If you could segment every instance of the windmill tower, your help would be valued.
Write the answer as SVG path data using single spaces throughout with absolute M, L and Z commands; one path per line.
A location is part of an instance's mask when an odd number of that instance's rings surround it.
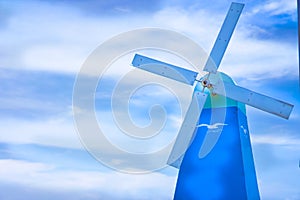
M 194 91 L 191 102 L 180 129 L 168 161 L 168 164 L 179 169 L 179 172 L 174 199 L 260 199 L 256 176 L 248 127 L 245 104 L 286 119 L 288 119 L 293 107 L 291 104 L 266 96 L 236 85 L 228 75 L 217 71 L 243 8 L 244 4 L 236 3 L 232 3 L 218 35 L 209 57 L 203 69 L 207 74 L 199 80 L 196 80 L 198 73 L 141 55 L 136 54 L 132 62 L 133 66 L 152 73 L 176 80 L 194 87 Z M 184 150 L 184 154 L 180 153 Z

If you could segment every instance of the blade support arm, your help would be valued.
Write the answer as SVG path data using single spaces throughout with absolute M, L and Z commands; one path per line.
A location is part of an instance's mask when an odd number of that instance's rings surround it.
M 179 168 L 182 160 L 181 160 L 184 155 L 185 151 L 187 150 L 193 139 L 200 115 L 204 106 L 205 102 L 206 102 L 207 94 L 201 92 L 195 91 L 197 92 L 194 92 L 192 100 L 190 105 L 185 115 L 185 117 L 182 124 L 176 139 L 175 143 L 168 159 L 167 164 L 172 166 L 176 168 Z
M 189 85 L 193 85 L 197 77 L 198 73 L 193 71 L 189 70 L 179 67 L 160 61 L 141 55 L 137 54 L 135 54 L 132 64 L 135 67 L 149 72 L 169 78 Z
M 229 98 L 246 104 L 264 111 L 278 116 L 283 118 L 288 119 L 292 110 L 294 106 L 293 105 L 277 99 L 258 93 L 242 87 L 232 84 L 224 82 L 223 84 L 219 83 L 215 85 L 213 90 L 215 93 Z
M 212 49 L 209 57 L 207 61 L 203 70 L 208 72 L 215 73 L 216 73 L 221 62 L 228 45 L 239 18 L 244 6 L 244 4 L 239 3 L 235 3 L 233 2 L 230 7 L 227 14 L 216 40 Z

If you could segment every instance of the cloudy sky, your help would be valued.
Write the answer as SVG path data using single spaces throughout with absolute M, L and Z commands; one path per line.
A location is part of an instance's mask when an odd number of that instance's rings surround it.
M 0 199 L 164 199 L 172 199 L 178 171 L 169 167 L 148 174 L 136 175 L 121 173 L 106 167 L 94 159 L 84 148 L 74 126 L 72 111 L 72 100 L 73 84 L 82 65 L 95 48 L 117 34 L 139 28 L 152 27 L 164 28 L 178 32 L 192 39 L 209 52 L 212 47 L 231 1 L 225 0 L 194 0 L 190 1 L 176 0 L 131 1 L 125 0 L 98 1 L 94 0 L 80 1 L 18 1 L 0 0 L 0 7 L 0 179 Z M 299 129 L 300 112 L 297 47 L 297 29 L 296 0 L 268 0 L 264 1 L 244 0 L 245 7 L 219 70 L 227 73 L 241 86 L 287 101 L 296 105 L 289 120 L 282 119 L 247 106 L 248 118 L 261 199 L 300 199 L 300 138 Z M 157 89 L 153 96 L 146 92 L 137 94 L 131 101 L 139 105 L 141 97 L 160 104 L 166 104 L 166 111 L 176 110 L 176 101 L 168 91 Z M 150 119 L 140 118 L 144 115 L 138 107 L 131 106 L 130 110 L 133 118 L 142 126 Z M 130 63 L 125 57 L 121 62 L 124 70 L 116 69 L 120 73 L 126 73 Z M 110 104 L 106 103 L 99 108 L 98 118 L 101 122 L 101 115 Z M 108 71 L 107 91 L 113 88 L 114 81 L 110 80 Z M 115 126 L 114 121 L 107 120 L 105 124 L 108 129 Z M 95 94 L 100 98 L 110 93 L 105 91 Z M 172 128 L 178 128 L 178 117 L 172 119 L 177 125 Z M 173 111 L 172 116 L 179 115 Z

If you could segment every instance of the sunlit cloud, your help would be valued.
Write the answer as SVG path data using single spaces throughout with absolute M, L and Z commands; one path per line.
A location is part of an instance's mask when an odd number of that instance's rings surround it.
M 124 25 L 124 20 L 118 20 L 115 18 L 97 18 L 93 16 L 82 15 L 78 10 L 65 6 L 60 6 L 58 10 L 55 4 L 54 5 L 43 3 L 38 3 L 42 5 L 37 10 L 33 5 L 33 9 L 29 14 L 27 10 L 18 10 L 1 32 L 2 38 L 10 38 L 12 39 L 3 41 L 4 48 L 8 47 L 1 60 L 0 66 L 4 67 L 11 66 L 20 68 L 77 73 L 87 57 L 97 45 L 114 35 L 121 32 L 142 27 L 152 26 L 171 29 L 185 34 L 203 46 L 206 51 L 209 52 L 225 17 L 221 15 L 216 11 L 214 18 L 211 18 L 211 13 L 200 9 L 191 13 L 184 8 L 173 7 L 171 6 L 163 8 L 145 16 L 126 16 L 130 24 Z M 238 25 L 223 61 L 221 65 L 220 70 L 225 72 L 234 77 L 247 77 L 251 79 L 260 79 L 276 77 L 286 75 L 294 75 L 297 70 L 295 66 L 297 59 L 296 47 L 276 41 L 265 41 L 258 38 L 248 37 L 253 32 L 257 31 L 257 29 L 249 29 L 249 24 L 245 24 L 243 19 Z M 278 10 L 283 13 L 294 11 L 294 3 L 285 3 L 285 1 L 279 1 L 274 3 L 268 2 L 261 8 L 269 11 Z M 47 26 L 41 29 L 39 25 L 47 22 Z M 47 11 L 56 9 L 55 16 Z M 21 34 L 27 37 L 18 37 Z M 142 18 L 145 17 L 149 20 Z
M 51 146 L 71 148 L 82 149 L 82 145 L 76 132 L 72 120 L 67 120 L 64 118 L 57 118 L 53 119 L 43 120 L 37 121 L 33 121 L 18 119 L 13 119 L 1 120 L 0 125 L 0 131 L 1 133 L 0 138 L 0 142 L 4 143 L 23 144 L 38 144 L 42 145 Z
M 29 186 L 35 188 L 36 191 L 47 189 L 50 193 L 59 191 L 69 193 L 75 192 L 81 194 L 90 193 L 99 197 L 103 195 L 115 199 L 137 199 L 144 194 L 148 194 L 144 199 L 154 199 L 152 198 L 166 199 L 171 198 L 174 189 L 175 177 L 166 175 L 158 172 L 149 174 L 139 175 L 134 175 L 114 172 L 106 173 L 95 171 L 85 171 L 63 170 L 56 169 L 54 165 L 45 164 L 36 162 L 31 162 L 19 160 L 6 159 L 4 160 L 0 160 L 0 165 L 5 167 L 0 169 L 0 184 L 13 183 L 20 185 L 25 189 Z M 152 195 L 147 191 L 155 191 Z
M 291 1 L 279 0 L 271 1 L 269 0 L 267 1 L 261 5 L 257 6 L 253 9 L 253 13 L 260 13 L 258 12 L 264 13 L 268 13 L 271 15 L 278 15 L 282 14 L 286 15 L 287 14 L 291 15 L 295 15 L 295 11 L 297 8 L 297 1 Z
M 271 135 L 260 135 L 256 134 L 251 137 L 253 144 L 261 144 L 278 145 L 283 145 L 287 146 L 289 145 L 296 146 L 300 146 L 300 140 L 299 138 L 295 138 L 291 136 L 287 136 Z

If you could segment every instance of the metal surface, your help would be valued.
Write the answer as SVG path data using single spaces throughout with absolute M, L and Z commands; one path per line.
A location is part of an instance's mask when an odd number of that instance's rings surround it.
M 167 163 L 168 164 L 174 167 L 179 168 L 184 154 L 193 140 L 194 134 L 197 129 L 196 128 L 201 112 L 205 102 L 206 102 L 207 94 L 199 92 L 200 91 L 195 91 L 190 105 L 186 113 L 185 117 L 178 134 L 174 145 Z
M 216 73 L 227 47 L 238 20 L 242 11 L 244 4 L 238 3 L 232 3 L 225 19 L 222 26 L 217 38 L 211 51 L 209 59 L 207 61 L 203 70 L 209 72 Z
M 182 68 L 163 62 L 144 56 L 137 54 L 135 54 L 132 64 L 135 67 L 145 70 L 149 72 L 169 78 L 189 85 L 193 85 L 195 81 L 198 74 L 198 73 L 193 71 Z
M 236 85 L 224 82 L 222 83 L 219 81 L 216 86 L 215 84 L 213 92 L 229 98 L 246 104 L 264 111 L 281 117 L 287 119 L 288 119 L 293 108 L 293 105 L 277 99 L 261 94 Z M 224 85 L 225 91 L 223 88 Z
M 209 124 L 211 119 L 211 112 L 223 113 L 223 109 L 226 109 L 226 120 L 222 123 L 227 124 L 223 129 L 218 141 L 212 151 L 200 160 L 198 156 L 199 148 L 204 144 L 205 135 L 208 131 L 208 127 L 202 126 L 197 129 L 192 143 L 185 154 L 181 163 L 174 196 L 175 200 L 187 199 L 191 200 L 206 199 L 229 199 L 231 200 L 240 199 L 259 200 L 259 192 L 257 184 L 252 152 L 246 115 L 238 106 L 223 108 L 211 108 L 203 109 L 200 118 L 199 123 L 204 124 Z M 240 105 L 244 107 L 246 105 Z
M 220 108 L 217 112 L 213 109 L 211 110 L 212 114 L 214 117 L 212 118 L 210 123 L 214 125 L 212 126 L 207 126 L 207 131 L 205 136 L 203 140 L 203 143 L 199 150 L 198 157 L 201 159 L 208 155 L 212 150 L 214 148 L 220 137 L 224 127 L 228 125 L 229 124 L 223 123 L 213 123 L 213 121 L 217 121 L 224 122 L 225 117 L 226 113 L 226 108 Z

